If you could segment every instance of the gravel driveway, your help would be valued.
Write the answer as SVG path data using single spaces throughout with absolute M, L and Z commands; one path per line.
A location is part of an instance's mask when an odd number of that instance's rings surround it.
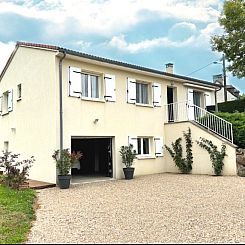
M 156 175 L 141 176 L 129 181 L 121 180 L 74 185 L 70 189 L 64 190 L 53 188 L 41 190 L 38 196 L 39 207 L 36 220 L 29 235 L 28 243 L 245 243 L 245 178 L 236 176 L 227 177 L 175 174 L 158 174 Z

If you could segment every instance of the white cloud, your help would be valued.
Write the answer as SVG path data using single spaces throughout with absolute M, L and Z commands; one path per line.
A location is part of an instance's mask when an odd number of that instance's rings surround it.
M 181 22 L 174 25 L 170 30 L 168 36 L 151 39 L 148 39 L 135 43 L 126 42 L 125 35 L 122 34 L 117 36 L 113 36 L 111 40 L 107 44 L 107 46 L 111 47 L 127 52 L 132 53 L 136 53 L 148 50 L 159 47 L 174 47 L 179 48 L 186 47 L 191 45 L 192 46 L 210 49 L 210 41 L 211 35 L 220 34 L 221 29 L 217 23 L 212 23 L 208 24 L 204 29 L 198 30 L 194 24 L 185 22 Z M 174 32 L 178 32 L 181 33 L 181 29 L 185 29 L 189 30 L 188 35 L 183 35 L 183 38 L 174 37 Z
M 13 42 L 6 43 L 0 42 L 0 73 L 1 73 L 9 57 L 14 49 L 15 45 L 15 43 Z
M 154 18 L 166 19 L 167 18 L 175 19 L 183 21 L 197 21 L 206 23 L 216 21 L 219 14 L 218 7 L 220 3 L 220 0 L 206 0 L 208 1 L 198 0 L 190 1 L 182 0 L 126 0 L 121 1 L 115 0 L 44 0 L 37 3 L 33 0 L 22 0 L 21 5 L 12 0 L 13 1 L 5 1 L 0 3 L 0 13 L 15 13 L 26 17 L 44 20 L 52 25 L 57 24 L 61 25 L 70 19 L 74 19 L 74 27 L 86 33 L 97 33 L 105 35 L 112 35 L 126 30 L 151 16 Z M 63 28 L 59 27 L 57 31 L 64 32 Z M 72 25 L 68 28 L 73 28 Z
M 115 36 L 109 41 L 108 46 L 112 47 L 131 53 L 136 53 L 152 49 L 158 47 L 162 46 L 163 47 L 183 47 L 187 46 L 192 43 L 193 43 L 194 39 L 192 36 L 189 38 L 183 41 L 173 41 L 171 40 L 167 37 L 162 37 L 149 40 L 149 39 L 136 43 L 129 43 L 125 40 L 125 36 L 123 35 L 119 35 L 121 36 Z

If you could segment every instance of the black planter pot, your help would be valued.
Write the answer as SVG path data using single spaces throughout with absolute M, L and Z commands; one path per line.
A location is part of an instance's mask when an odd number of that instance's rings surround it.
M 58 182 L 60 189 L 68 189 L 70 187 L 71 175 L 58 175 Z
M 124 173 L 126 181 L 127 180 L 133 179 L 134 173 L 134 168 L 128 167 L 130 168 L 123 168 Z

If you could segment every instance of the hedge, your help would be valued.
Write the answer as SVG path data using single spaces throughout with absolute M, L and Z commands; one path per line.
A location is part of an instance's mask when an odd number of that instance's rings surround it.
M 218 111 L 221 112 L 231 112 L 229 113 L 238 112 L 245 112 L 245 98 L 243 98 L 239 100 L 230 101 L 219 103 L 218 104 Z M 208 106 L 208 111 L 215 111 L 215 106 Z
M 231 113 L 225 112 L 227 113 L 222 112 L 218 112 L 214 114 L 232 123 L 233 127 L 233 131 L 234 145 L 235 143 L 238 147 L 243 148 L 245 149 L 245 112 L 238 113 Z

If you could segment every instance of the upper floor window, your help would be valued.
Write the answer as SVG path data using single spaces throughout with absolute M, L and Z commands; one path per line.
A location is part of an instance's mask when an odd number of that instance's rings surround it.
M 92 98 L 99 98 L 99 76 L 87 74 L 81 74 L 82 86 L 82 92 L 81 92 L 83 97 Z
M 157 107 L 161 106 L 161 84 L 159 83 L 150 83 L 144 82 L 131 78 L 127 78 L 127 102 L 131 104 L 147 105 L 151 105 L 155 107 Z
M 116 101 L 116 98 L 115 75 L 106 74 L 102 75 L 102 74 L 99 75 L 95 73 L 91 72 L 83 72 L 82 73 L 81 68 L 73 67 L 69 67 L 69 85 L 68 89 L 69 93 L 68 92 L 69 96 L 76 97 L 84 99 L 99 100 L 112 101 L 112 102 Z
M 149 92 L 149 88 L 148 84 L 136 82 L 136 103 L 145 104 L 149 104 L 148 96 Z

